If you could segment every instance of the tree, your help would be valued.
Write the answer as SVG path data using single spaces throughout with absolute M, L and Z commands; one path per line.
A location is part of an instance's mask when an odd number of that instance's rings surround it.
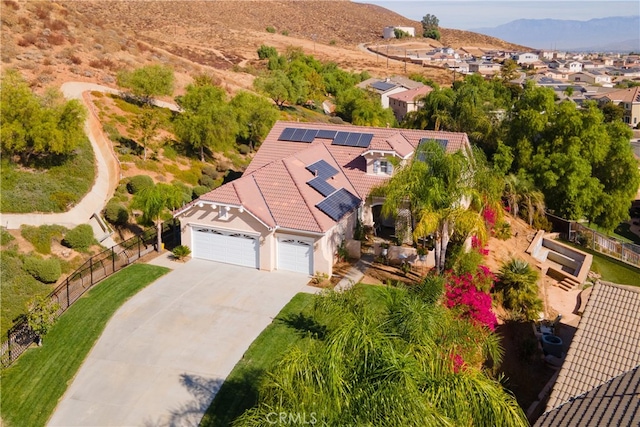
M 538 294 L 537 282 L 539 278 L 538 272 L 532 268 L 526 261 L 518 258 L 512 258 L 503 265 L 500 270 L 495 288 L 495 292 L 501 295 L 503 304 L 506 309 L 510 311 L 513 317 L 520 320 L 534 320 L 538 318 L 543 306 Z
M 289 351 L 272 371 L 261 386 L 258 405 L 243 414 L 233 425 L 248 426 L 264 425 L 270 413 L 306 414 L 308 423 L 313 416 L 324 425 L 365 425 L 388 426 L 423 425 L 527 426 L 526 417 L 513 396 L 506 392 L 498 382 L 481 369 L 482 361 L 494 357 L 497 364 L 501 357 L 495 336 L 485 328 L 480 328 L 466 320 L 456 318 L 451 310 L 422 298 L 426 293 L 416 287 L 411 290 L 386 288 L 373 289 L 381 305 L 376 306 L 364 298 L 361 288 L 355 287 L 343 292 L 326 292 L 316 303 L 312 318 L 318 330 L 324 331 L 320 339 L 311 335 Z
M 284 71 L 280 70 L 275 70 L 264 76 L 256 78 L 253 85 L 261 92 L 271 98 L 280 109 L 282 109 L 285 103 L 295 103 L 299 96 L 299 90 L 292 82 Z
M 172 69 L 166 66 L 156 64 L 141 67 L 131 71 L 122 71 L 117 74 L 117 84 L 121 87 L 131 89 L 132 95 L 142 100 L 144 103 L 151 104 L 154 97 L 165 95 L 168 96 L 172 95 L 174 88 L 174 73 Z
M 610 101 L 599 106 L 604 115 L 604 121 L 609 122 L 622 121 L 624 116 L 624 108 L 622 105 L 616 104 Z
M 230 106 L 234 113 L 238 128 L 238 136 L 243 140 L 247 142 L 252 150 L 258 147 L 267 135 L 275 122 L 279 118 L 279 113 L 276 107 L 266 99 L 260 96 L 244 91 L 239 91 L 230 102 Z
M 139 139 L 143 147 L 143 151 L 144 155 L 142 159 L 147 160 L 147 148 L 150 142 L 156 135 L 160 125 L 160 121 L 157 116 L 153 108 L 149 105 L 145 104 L 142 109 L 142 112 L 135 117 L 132 123 L 135 130 L 137 131 Z
M 26 83 L 16 70 L 7 70 L 2 79 L 2 89 L 0 95 L 0 112 L 2 119 L 0 125 L 0 142 L 3 153 L 18 156 L 23 163 L 28 163 L 34 156 L 40 159 L 70 156 L 85 137 L 83 128 L 86 112 L 83 106 L 76 100 L 64 101 L 61 95 L 55 91 L 49 91 L 45 98 L 40 98 L 33 94 Z
M 132 203 L 133 208 L 142 210 L 143 214 L 143 221 L 149 223 L 155 223 L 157 230 L 157 244 L 156 251 L 161 251 L 162 239 L 161 241 L 162 226 L 161 215 L 165 209 L 173 210 L 183 205 L 184 201 L 184 195 L 181 189 L 173 185 L 163 183 L 159 183 L 152 186 L 144 188 L 135 194 Z
M 42 345 L 42 338 L 47 334 L 54 323 L 58 312 L 60 308 L 59 304 L 55 303 L 46 296 L 42 295 L 42 296 L 35 297 L 28 302 L 27 315 L 27 321 L 28 325 L 36 335 L 38 344 Z
M 423 29 L 423 37 L 435 39 L 440 41 L 439 23 L 439 19 L 434 15 L 426 14 L 421 21 Z
M 201 86 L 191 85 L 187 86 L 185 95 L 176 100 L 184 111 L 177 118 L 174 124 L 174 129 L 178 137 L 194 149 L 199 151 L 201 161 L 205 161 L 204 152 L 205 148 L 213 152 L 226 150 L 232 148 L 239 130 L 232 109 L 226 101 L 226 94 L 221 88 L 206 84 Z
M 501 73 L 500 71 L 501 78 L 503 83 L 506 83 L 518 77 L 518 66 L 517 62 L 512 59 L 506 59 L 503 63 L 501 67 Z
M 476 232 L 484 233 L 484 224 L 477 211 L 468 210 L 464 204 L 464 199 L 469 200 L 474 190 L 473 173 L 468 154 L 461 151 L 448 155 L 442 146 L 435 141 L 428 141 L 419 150 L 412 161 L 400 169 L 383 188 L 385 196 L 382 212 L 386 217 L 397 217 L 399 209 L 409 209 L 416 223 L 413 235 L 415 240 L 434 234 L 435 246 L 436 271 L 440 272 L 444 270 L 447 247 L 457 225 L 467 233 Z

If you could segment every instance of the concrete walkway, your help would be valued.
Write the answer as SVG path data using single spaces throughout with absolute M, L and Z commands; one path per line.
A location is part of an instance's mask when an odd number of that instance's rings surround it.
M 357 283 L 363 278 L 366 271 L 371 265 L 373 263 L 374 257 L 372 254 L 365 254 L 356 263 L 345 275 L 336 285 L 334 289 L 337 291 L 345 290 L 350 288 Z
M 66 99 L 79 99 L 88 110 L 87 120 L 85 122 L 85 131 L 90 141 L 96 160 L 96 167 L 97 171 L 94 184 L 88 194 L 69 211 L 61 213 L 0 214 L 0 225 L 10 229 L 19 229 L 21 225 L 29 225 L 38 226 L 46 224 L 58 224 L 71 228 L 80 224 L 89 223 L 93 214 L 101 211 L 112 196 L 120 180 L 120 166 L 116 155 L 113 151 L 112 143 L 104 133 L 96 112 L 86 93 L 96 91 L 107 93 L 121 93 L 116 89 L 92 83 L 78 82 L 66 82 L 60 88 Z M 155 105 L 176 111 L 180 111 L 177 105 L 156 100 Z
M 182 263 L 171 261 L 166 253 L 150 263 L 171 266 L 174 270 L 137 294 L 117 311 L 83 364 L 49 421 L 48 426 L 184 426 L 197 425 L 225 379 L 250 345 L 294 295 L 300 292 L 314 293 L 319 290 L 307 286 L 309 278 L 304 275 L 279 271 L 267 272 L 197 259 Z

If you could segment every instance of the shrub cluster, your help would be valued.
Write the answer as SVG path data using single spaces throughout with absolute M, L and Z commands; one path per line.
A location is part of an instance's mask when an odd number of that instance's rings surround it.
M 36 279 L 44 283 L 55 283 L 61 275 L 61 266 L 59 261 L 57 258 L 45 259 L 35 256 L 29 256 L 24 258 L 23 266 L 24 270 L 30 274 Z
M 94 237 L 92 227 L 87 224 L 81 224 L 66 233 L 62 242 L 65 246 L 85 253 L 92 245 L 97 243 Z
M 482 265 L 474 275 L 468 273 L 458 276 L 454 274 L 448 274 L 447 281 L 445 299 L 445 303 L 448 308 L 459 310 L 462 316 L 477 324 L 488 327 L 490 330 L 494 330 L 497 323 L 496 315 L 491 311 L 492 300 L 490 294 L 482 289 L 493 286 L 494 275 L 488 269 Z
M 26 225 L 21 227 L 21 236 L 31 243 L 34 247 L 36 251 L 42 254 L 51 254 L 51 242 L 56 239 L 61 239 L 67 230 L 66 227 L 58 225 L 43 225 L 38 227 Z
M 135 194 L 142 190 L 145 188 L 153 187 L 154 183 L 152 178 L 146 175 L 137 175 L 130 178 L 127 184 L 127 189 L 130 194 Z
M 117 225 L 122 225 L 126 224 L 129 218 L 129 214 L 127 208 L 123 204 L 113 199 L 109 200 L 104 210 L 104 215 L 106 220 L 112 224 Z

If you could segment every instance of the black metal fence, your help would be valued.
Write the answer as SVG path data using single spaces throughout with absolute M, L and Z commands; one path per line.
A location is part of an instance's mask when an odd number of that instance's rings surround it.
M 59 304 L 57 318 L 88 290 L 105 278 L 129 265 L 157 248 L 157 229 L 154 227 L 143 232 L 139 235 L 122 242 L 90 258 L 69 276 L 49 294 L 50 301 Z M 36 334 L 30 329 L 26 320 L 26 316 L 22 316 L 12 328 L 8 330 L 6 338 L 0 345 L 0 362 L 3 367 L 7 367 L 17 359 L 36 339 Z M 180 244 L 179 224 L 177 220 L 163 222 L 161 237 L 162 243 L 168 247 Z

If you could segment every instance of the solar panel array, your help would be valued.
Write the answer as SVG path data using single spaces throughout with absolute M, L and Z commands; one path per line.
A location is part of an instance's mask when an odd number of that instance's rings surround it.
M 418 160 L 423 161 L 425 161 L 425 155 L 423 147 L 427 142 L 431 141 L 435 141 L 446 151 L 448 143 L 448 140 L 444 139 L 426 138 L 422 138 L 419 143 L 417 151 L 417 156 Z
M 285 128 L 280 135 L 278 140 L 283 141 L 311 143 L 315 138 L 332 139 L 332 145 L 366 148 L 369 146 L 373 138 L 373 134 L 368 133 L 350 132 L 346 132 L 330 130 L 324 130 L 300 128 Z
M 308 186 L 309 185 L 317 191 L 322 195 L 326 197 L 335 192 L 337 190 L 333 186 L 328 183 L 324 177 L 319 176 L 307 182 Z
M 308 166 L 305 168 L 318 177 L 323 177 L 321 178 L 327 179 L 337 174 L 339 172 L 335 168 L 322 159 Z
M 378 81 L 374 82 L 370 86 L 378 90 L 382 91 L 386 91 L 396 86 L 396 84 L 388 82 Z
M 360 205 L 361 199 L 351 193 L 347 189 L 342 188 L 324 199 L 324 200 L 315 206 L 334 220 L 334 221 L 338 221 L 345 215 Z

